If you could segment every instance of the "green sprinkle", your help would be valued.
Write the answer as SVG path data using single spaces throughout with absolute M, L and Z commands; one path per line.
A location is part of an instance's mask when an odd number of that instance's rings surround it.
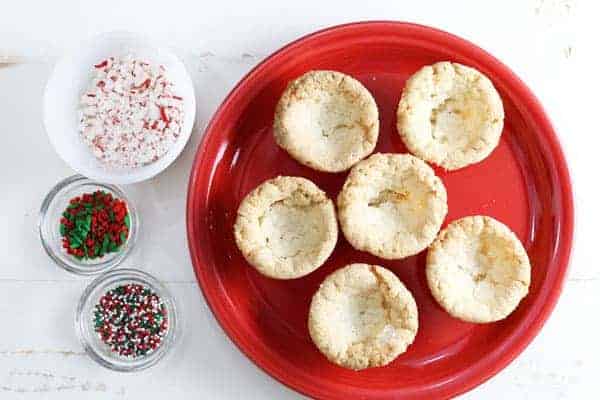
M 118 247 L 116 243 L 117 242 L 111 241 L 110 240 L 109 248 L 109 252 L 114 252 L 116 251 Z
M 127 228 L 130 229 L 130 216 L 131 215 L 127 214 L 126 215 L 124 218 L 124 222 Z
M 108 235 L 105 235 L 102 243 L 101 252 L 102 254 L 106 253 L 108 249 L 109 241 Z
M 81 242 L 83 238 L 82 239 L 82 234 L 79 229 L 73 229 L 70 233 L 70 237 L 72 241 L 79 242 Z

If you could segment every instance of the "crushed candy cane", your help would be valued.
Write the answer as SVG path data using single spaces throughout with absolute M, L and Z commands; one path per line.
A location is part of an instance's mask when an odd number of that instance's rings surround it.
M 168 80 L 165 68 L 161 65 L 155 65 L 135 59 L 130 55 L 122 58 L 111 57 L 94 65 L 94 76 L 88 88 L 81 97 L 80 133 L 84 141 L 91 149 L 96 158 L 107 166 L 119 168 L 136 168 L 153 162 L 165 155 L 181 133 L 184 115 L 183 108 L 183 99 L 174 93 L 173 83 Z

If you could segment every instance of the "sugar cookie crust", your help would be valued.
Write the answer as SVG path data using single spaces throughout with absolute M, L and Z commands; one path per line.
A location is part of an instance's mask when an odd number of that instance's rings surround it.
M 386 154 L 376 153 L 356 165 L 351 171 L 337 199 L 338 215 L 343 234 L 354 248 L 387 259 L 399 259 L 416 254 L 425 249 L 435 238 L 447 213 L 447 197 L 445 188 L 442 182 L 425 162 L 409 154 Z
M 372 95 L 359 81 L 347 75 L 334 71 L 310 71 L 291 82 L 277 104 L 274 121 L 274 135 L 276 143 L 299 162 L 319 171 L 330 172 L 343 172 L 371 153 L 375 147 L 379 131 L 378 109 Z
M 489 79 L 477 70 L 460 64 L 448 62 L 439 62 L 430 66 L 425 66 L 409 78 L 403 91 L 397 110 L 397 130 L 410 152 L 423 159 L 441 166 L 448 170 L 455 170 L 480 161 L 486 158 L 498 144 L 503 127 L 504 115 L 503 105 L 500 96 Z
M 379 266 L 363 264 L 350 264 L 328 276 L 314 295 L 310 307 L 308 325 L 311 338 L 320 351 L 331 361 L 341 366 L 355 370 L 386 365 L 395 359 L 399 354 L 403 353 L 414 340 L 418 329 L 418 313 L 415 301 L 411 293 L 391 271 Z
M 279 279 L 288 279 L 297 278 L 308 274 L 322 265 L 332 252 L 337 241 L 338 229 L 333 203 L 324 192 L 308 179 L 297 177 L 281 176 L 264 182 L 247 195 L 239 207 L 234 228 L 234 234 L 237 245 L 248 262 L 264 275 Z
M 530 262 L 524 247 L 514 233 L 506 226 L 493 218 L 485 216 L 471 216 L 454 221 L 441 232 L 428 251 L 426 271 L 428 285 L 435 299 L 446 311 L 455 317 L 469 322 L 480 323 L 494 322 L 505 318 L 516 309 L 521 300 L 527 295 L 530 283 Z

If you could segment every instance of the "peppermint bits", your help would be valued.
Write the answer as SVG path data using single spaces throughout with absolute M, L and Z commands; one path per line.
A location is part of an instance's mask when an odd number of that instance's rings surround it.
M 183 99 L 175 94 L 173 85 L 164 66 L 154 65 L 128 56 L 123 58 L 111 57 L 92 66 L 95 75 L 80 100 L 80 133 L 83 140 L 90 148 L 97 159 L 107 166 L 118 168 L 136 168 L 153 162 L 165 155 L 181 133 L 184 115 L 183 108 Z
M 110 290 L 104 294 L 94 308 L 93 315 L 94 329 L 101 341 L 108 345 L 111 351 L 127 358 L 136 358 L 145 356 L 156 350 L 161 344 L 168 330 L 168 320 L 167 309 L 162 299 L 150 289 L 140 284 L 125 284 Z

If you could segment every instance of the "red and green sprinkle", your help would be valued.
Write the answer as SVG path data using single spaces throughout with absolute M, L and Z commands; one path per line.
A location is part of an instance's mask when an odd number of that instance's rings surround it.
M 109 253 L 117 252 L 128 239 L 130 224 L 130 218 L 127 206 L 125 202 L 104 191 L 99 190 L 92 193 L 86 193 L 71 199 L 60 220 L 60 232 L 62 239 L 62 246 L 67 253 L 79 259 L 91 260 L 100 258 Z
M 151 290 L 139 284 L 127 284 L 115 288 L 105 293 L 96 304 L 93 315 L 94 328 L 100 339 L 109 347 L 111 351 L 125 357 L 134 358 L 144 356 L 151 353 L 158 348 L 167 333 L 168 327 L 167 309 L 161 298 Z

